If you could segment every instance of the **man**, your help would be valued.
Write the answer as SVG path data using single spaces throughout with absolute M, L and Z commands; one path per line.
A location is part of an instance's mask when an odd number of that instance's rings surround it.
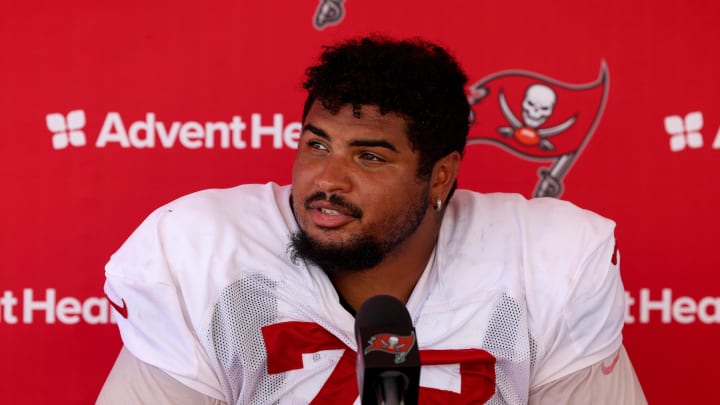
M 374 37 L 350 41 L 325 50 L 318 65 L 308 69 L 302 132 L 293 169 L 292 186 L 247 185 L 225 190 L 206 190 L 177 200 L 151 214 L 106 265 L 106 294 L 119 310 L 118 322 L 124 345 L 97 403 L 203 403 L 207 404 L 306 403 L 353 403 L 358 397 L 355 375 L 354 313 L 365 300 L 379 294 L 390 294 L 406 304 L 416 329 L 421 361 L 420 403 L 573 403 L 633 404 L 646 402 L 622 343 L 624 300 L 611 221 L 565 202 L 549 199 L 526 200 L 516 195 L 455 191 L 457 174 L 468 131 L 469 108 L 464 91 L 466 76 L 445 49 L 419 40 L 399 41 Z

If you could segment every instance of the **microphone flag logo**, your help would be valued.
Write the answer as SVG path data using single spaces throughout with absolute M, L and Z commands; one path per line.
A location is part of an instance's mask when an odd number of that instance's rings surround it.
M 471 116 L 472 125 L 467 144 L 489 143 L 500 147 L 522 159 L 538 161 L 553 161 L 552 167 L 540 169 L 540 180 L 533 195 L 539 197 L 543 196 L 558 197 L 562 192 L 562 180 L 592 135 L 597 126 L 605 106 L 609 88 L 608 69 L 603 61 L 597 79 L 583 84 L 571 84 L 532 72 L 520 70 L 510 70 L 498 72 L 482 79 L 470 86 L 468 100 L 472 107 Z
M 397 364 L 404 363 L 408 354 L 415 344 L 416 338 L 413 330 L 409 336 L 399 336 L 395 334 L 387 333 L 381 333 L 373 335 L 368 341 L 368 346 L 364 349 L 364 353 L 367 354 L 373 351 L 379 351 L 396 355 L 395 356 L 394 363 Z

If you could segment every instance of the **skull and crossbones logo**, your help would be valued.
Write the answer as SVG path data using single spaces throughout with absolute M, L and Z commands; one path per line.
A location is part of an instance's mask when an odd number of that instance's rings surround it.
M 555 91 L 550 87 L 540 84 L 532 84 L 526 90 L 522 105 L 522 122 L 516 117 L 509 106 L 502 90 L 499 91 L 499 104 L 503 115 L 510 125 L 498 128 L 497 132 L 508 138 L 512 137 L 521 144 L 528 146 L 538 146 L 544 150 L 554 150 L 554 145 L 546 138 L 562 133 L 574 124 L 576 117 L 571 117 L 562 123 L 549 128 L 540 128 L 553 113 L 557 98 Z
M 399 344 L 400 340 L 397 336 L 392 336 L 388 338 L 387 342 L 381 340 L 384 346 L 387 350 L 396 351 L 402 350 L 404 346 L 407 346 L 404 344 Z

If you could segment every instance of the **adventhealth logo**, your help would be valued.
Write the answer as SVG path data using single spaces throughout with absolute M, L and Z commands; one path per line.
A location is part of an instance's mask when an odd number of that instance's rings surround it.
M 665 117 L 664 122 L 664 127 L 666 132 L 669 137 L 669 144 L 671 152 L 679 152 L 684 150 L 699 149 L 704 147 L 704 138 L 702 132 L 704 124 L 703 112 L 697 111 L 688 113 L 683 116 L 679 115 L 670 115 Z M 720 149 L 720 128 L 718 128 L 712 146 L 713 149 Z
M 74 110 L 65 115 L 58 113 L 54 113 L 46 115 L 46 124 L 48 129 L 53 133 L 52 140 L 53 149 L 65 149 L 70 145 L 76 147 L 86 146 L 86 138 L 85 134 L 82 130 L 86 123 L 86 119 L 84 111 L 80 110 Z
M 191 149 L 260 149 L 264 147 L 271 147 L 275 149 L 289 148 L 296 149 L 301 131 L 301 122 L 290 122 L 286 124 L 282 113 L 273 113 L 271 119 L 264 118 L 261 113 L 251 113 L 249 123 L 238 115 L 234 115 L 227 121 L 178 121 L 166 122 L 159 119 L 153 111 L 146 113 L 144 119 L 127 122 L 118 112 L 108 112 L 94 142 L 96 148 L 114 147 L 143 149 L 148 148 L 168 148 L 180 147 Z M 51 113 L 46 116 L 47 128 L 53 134 L 52 143 L 54 150 L 64 149 L 69 146 L 82 147 L 87 144 L 85 132 L 86 119 L 84 110 L 74 110 L 65 115 L 61 113 Z

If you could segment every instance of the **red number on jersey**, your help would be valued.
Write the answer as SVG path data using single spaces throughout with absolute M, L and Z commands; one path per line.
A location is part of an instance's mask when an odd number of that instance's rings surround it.
M 336 337 L 315 323 L 305 322 L 286 322 L 263 327 L 262 331 L 267 349 L 268 374 L 275 374 L 303 368 L 302 355 L 324 350 L 343 349 L 342 357 L 321 389 L 311 403 L 320 404 L 352 403 L 358 397 L 358 390 L 355 372 L 356 353 L 345 345 Z M 421 363 L 426 366 L 435 365 L 460 364 L 461 393 L 420 386 L 419 403 L 467 404 L 472 403 L 484 403 L 493 395 L 495 388 L 494 357 L 486 351 L 478 349 L 463 349 L 459 350 L 420 350 Z

